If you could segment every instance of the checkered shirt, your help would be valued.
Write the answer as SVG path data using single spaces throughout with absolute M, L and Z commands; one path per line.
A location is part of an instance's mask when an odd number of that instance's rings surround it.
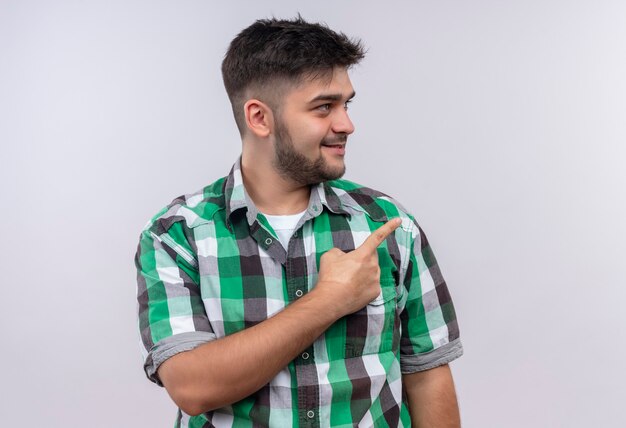
M 400 217 L 403 222 L 378 249 L 381 294 L 361 310 L 340 319 L 256 393 L 234 404 L 193 417 L 179 410 L 175 427 L 351 427 L 355 426 L 410 427 L 408 407 L 402 392 L 402 375 L 435 367 L 457 359 L 463 352 L 453 303 L 427 239 L 413 217 L 395 201 L 387 195 L 345 180 L 333 180 L 311 187 L 309 204 L 285 250 L 264 215 L 258 211 L 244 189 L 239 158 L 229 174 L 196 193 L 179 197 L 157 214 L 142 231 L 135 261 L 138 271 L 138 319 L 147 377 L 160 385 L 157 370 L 161 363 L 176 354 L 248 328 L 269 318 L 315 287 L 321 255 L 333 247 L 348 252 L 358 247 L 376 229 L 391 218 Z

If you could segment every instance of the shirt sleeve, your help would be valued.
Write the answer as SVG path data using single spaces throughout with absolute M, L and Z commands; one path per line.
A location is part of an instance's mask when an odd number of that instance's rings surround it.
M 193 349 L 216 338 L 212 330 L 201 298 L 197 260 L 186 242 L 180 242 L 186 234 L 176 232 L 181 226 L 177 225 L 168 232 L 159 231 L 156 227 L 148 226 L 141 234 L 135 260 L 137 275 L 138 318 L 144 363 L 144 369 L 148 378 L 159 385 L 163 386 L 157 374 L 158 367 L 167 359 L 181 352 Z
M 400 316 L 402 328 L 400 350 L 401 372 L 405 374 L 426 370 L 445 364 L 461 356 L 463 352 L 456 315 L 451 297 L 434 255 L 423 231 L 414 221 L 411 233 L 410 255 L 404 279 L 405 304 Z

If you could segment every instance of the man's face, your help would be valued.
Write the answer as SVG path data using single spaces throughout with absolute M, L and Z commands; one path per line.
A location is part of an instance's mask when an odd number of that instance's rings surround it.
M 275 116 L 275 154 L 273 165 L 280 175 L 301 185 L 315 184 L 341 177 L 345 171 L 344 159 L 348 135 L 354 131 L 354 127 L 347 113 L 347 104 L 355 94 L 346 69 L 336 67 L 331 77 L 305 81 L 287 93 L 283 98 L 279 112 Z

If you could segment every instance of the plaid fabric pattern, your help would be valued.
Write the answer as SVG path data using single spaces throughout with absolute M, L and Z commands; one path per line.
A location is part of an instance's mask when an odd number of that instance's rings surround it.
M 254 426 L 293 427 L 411 426 L 408 408 L 402 397 L 402 374 L 428 369 L 452 361 L 463 353 L 453 304 L 426 237 L 411 215 L 392 199 L 381 193 L 345 180 L 329 181 L 312 187 L 309 205 L 285 250 L 267 220 L 256 208 L 245 192 L 238 159 L 229 175 L 193 194 L 177 198 L 150 221 L 142 232 L 135 260 L 138 271 L 139 323 L 147 376 L 159 385 L 157 369 L 168 357 L 263 322 L 315 287 L 321 254 L 335 247 L 347 252 L 356 248 L 376 229 L 390 218 L 400 217 L 403 223 L 378 249 L 381 272 L 381 294 L 361 310 L 340 319 L 266 385 L 253 395 L 224 408 L 193 417 L 179 411 L 176 427 L 250 427 Z

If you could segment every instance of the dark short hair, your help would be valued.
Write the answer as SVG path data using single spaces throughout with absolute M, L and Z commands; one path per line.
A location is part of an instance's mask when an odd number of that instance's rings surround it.
M 242 136 L 245 129 L 245 121 L 243 107 L 247 90 L 253 87 L 259 89 L 282 82 L 298 83 L 304 78 L 315 78 L 329 73 L 336 67 L 350 67 L 358 63 L 366 54 L 362 44 L 359 40 L 351 40 L 344 34 L 333 31 L 324 24 L 307 22 L 300 16 L 291 20 L 271 18 L 258 20 L 243 30 L 232 40 L 222 63 L 222 74 L 225 88 L 230 100 L 237 125 Z

